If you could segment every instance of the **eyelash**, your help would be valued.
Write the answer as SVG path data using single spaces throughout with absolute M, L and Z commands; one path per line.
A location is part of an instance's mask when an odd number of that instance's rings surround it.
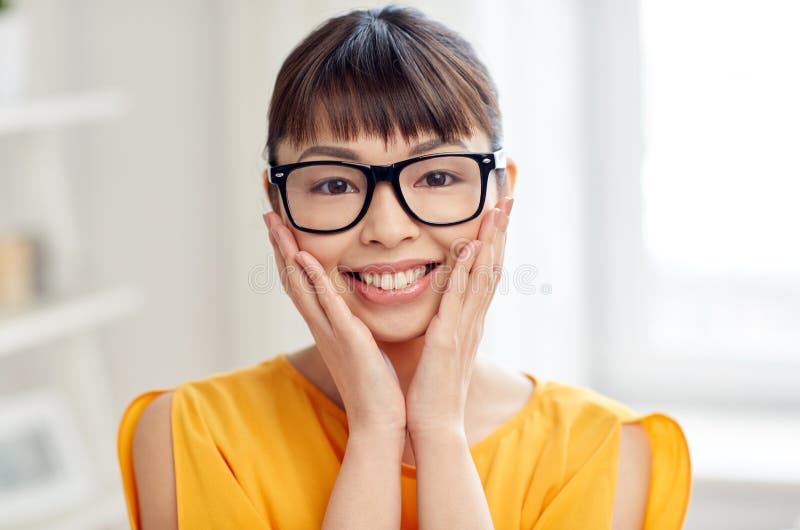
M 349 181 L 345 179 L 341 178 L 329 178 L 311 187 L 310 191 L 314 192 L 320 189 L 325 185 L 331 182 L 341 181 L 346 183 L 349 187 L 355 189 L 357 193 L 359 190 Z M 327 193 L 322 194 L 329 195 L 337 195 L 339 194 Z M 344 193 L 348 193 L 347 191 Z

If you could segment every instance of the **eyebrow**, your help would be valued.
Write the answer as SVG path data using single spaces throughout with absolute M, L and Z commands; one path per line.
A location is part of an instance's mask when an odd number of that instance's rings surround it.
M 318 145 L 320 146 L 312 146 L 303 151 L 297 161 L 300 162 L 305 158 L 314 155 L 324 155 L 347 160 L 360 161 L 358 154 L 351 149 L 333 146 Z M 413 157 L 434 149 L 447 146 L 458 146 L 467 149 L 466 143 L 458 140 L 454 141 L 444 141 L 440 139 L 432 139 L 419 144 L 410 149 L 408 153 L 408 157 Z

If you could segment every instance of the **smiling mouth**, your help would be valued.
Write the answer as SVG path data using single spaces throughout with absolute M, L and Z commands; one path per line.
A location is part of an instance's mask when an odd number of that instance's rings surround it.
M 391 290 L 402 289 L 424 277 L 442 263 L 438 262 L 432 262 L 425 265 L 397 273 L 386 273 L 382 274 L 370 273 L 363 273 L 347 271 L 343 271 L 343 274 L 347 275 L 355 280 L 383 290 Z

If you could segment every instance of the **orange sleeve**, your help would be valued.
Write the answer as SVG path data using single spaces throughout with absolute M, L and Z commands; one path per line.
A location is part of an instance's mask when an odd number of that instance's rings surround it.
M 679 423 L 669 416 L 661 413 L 652 413 L 634 418 L 629 422 L 640 422 L 646 429 L 650 439 L 652 454 L 650 491 L 645 519 L 644 530 L 680 530 L 683 525 L 691 493 L 691 462 L 687 441 Z
M 157 397 L 168 391 L 165 389 L 146 392 L 135 397 L 129 404 L 123 414 L 118 428 L 117 439 L 117 448 L 122 482 L 130 527 L 134 530 L 140 530 L 140 520 L 138 510 L 138 501 L 134 473 L 132 453 L 133 436 L 140 416 L 148 404 Z
M 654 413 L 645 415 L 633 415 L 616 422 L 598 442 L 592 441 L 598 439 L 589 433 L 581 439 L 572 441 L 579 447 L 578 451 L 589 455 L 573 475 L 568 477 L 550 503 L 545 507 L 531 530 L 567 530 L 577 528 L 610 529 L 616 492 L 621 427 L 623 423 L 641 422 L 647 430 L 652 449 L 651 480 L 643 530 L 678 530 L 682 528 L 689 501 L 691 489 L 691 468 L 688 447 L 683 432 L 675 420 L 661 413 Z
M 171 414 L 176 487 L 178 525 L 180 529 L 205 530 L 224 528 L 244 528 L 256 530 L 269 530 L 273 527 L 255 507 L 218 449 L 206 422 L 204 414 L 210 414 L 209 405 L 189 386 L 179 385 L 174 391 Z M 140 526 L 132 460 L 132 438 L 139 416 L 149 402 L 167 390 L 158 390 L 145 393 L 134 399 L 124 413 L 118 435 L 118 453 L 131 529 L 139 530 Z
M 564 530 L 581 529 L 606 530 L 610 528 L 611 514 L 615 493 L 614 487 L 620 436 L 620 427 L 618 423 L 598 439 L 588 436 L 572 442 L 580 446 L 576 451 L 587 452 L 588 456 L 573 475 L 567 478 L 558 491 L 536 520 L 532 530 Z

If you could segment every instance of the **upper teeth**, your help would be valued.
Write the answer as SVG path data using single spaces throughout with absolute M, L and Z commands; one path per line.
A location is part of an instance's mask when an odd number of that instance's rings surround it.
M 424 276 L 428 266 L 421 266 L 414 269 L 402 272 L 398 272 L 393 274 L 386 273 L 380 274 L 364 272 L 358 273 L 361 279 L 366 283 L 386 290 L 391 289 L 400 289 Z

